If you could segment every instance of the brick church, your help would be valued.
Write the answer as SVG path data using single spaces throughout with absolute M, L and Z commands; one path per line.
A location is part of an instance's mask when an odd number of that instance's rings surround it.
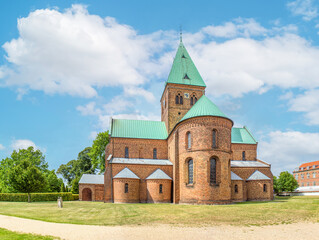
M 105 171 L 104 175 L 96 175 L 84 174 L 81 179 L 79 185 L 80 200 L 112 202 L 117 203 L 177 203 L 204 204 L 224 204 L 238 201 L 257 200 L 273 200 L 273 177 L 270 164 L 257 159 L 257 143 L 250 131 L 246 127 L 240 128 L 233 127 L 234 122 L 221 111 L 205 94 L 206 85 L 181 40 L 175 58 L 160 101 L 161 105 L 161 121 L 111 119 L 110 132 L 110 141 L 106 148 Z

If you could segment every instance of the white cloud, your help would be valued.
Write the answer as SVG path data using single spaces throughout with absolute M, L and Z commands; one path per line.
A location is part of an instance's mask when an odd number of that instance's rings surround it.
M 289 2 L 287 5 L 288 9 L 292 12 L 293 15 L 302 16 L 303 20 L 308 21 L 309 21 L 317 17 L 318 15 L 318 9 L 313 0 L 294 0 L 296 1 Z
M 259 154 L 258 158 L 272 164 L 272 169 L 274 174 L 277 175 L 282 171 L 287 171 L 287 170 L 291 172 L 302 163 L 307 162 L 318 160 L 319 152 L 319 133 L 306 133 L 295 131 L 288 131 L 286 132 L 278 131 L 268 133 L 267 140 L 263 140 L 259 142 Z
M 314 89 L 307 91 L 302 94 L 298 95 L 294 98 L 290 98 L 289 103 L 290 107 L 289 109 L 290 111 L 301 112 L 305 113 L 305 116 L 309 125 L 319 125 L 319 89 Z
M 319 86 L 319 82 L 317 79 L 319 72 L 319 50 L 316 46 L 312 46 L 311 43 L 295 34 L 288 33 L 281 35 L 277 35 L 273 37 L 267 37 L 261 40 L 246 38 L 237 38 L 219 43 L 212 41 L 205 43 L 197 43 L 186 47 L 192 57 L 207 85 L 207 92 L 214 95 L 219 95 L 228 94 L 234 97 L 239 97 L 246 93 L 253 92 L 257 92 L 262 93 L 273 87 L 279 87 L 284 89 L 295 88 L 300 88 L 311 89 Z
M 95 102 L 91 102 L 83 106 L 77 106 L 76 110 L 77 109 L 83 116 L 93 115 L 97 115 L 101 114 L 101 109 L 97 109 L 96 107 L 96 103 Z
M 39 149 L 38 145 L 37 147 L 36 145 L 33 141 L 26 139 L 17 139 L 19 140 L 14 140 L 11 145 L 11 146 L 14 150 L 25 149 L 26 149 L 31 146 L 35 149 Z
M 234 38 L 235 37 L 246 37 L 257 36 L 265 34 L 268 30 L 263 27 L 257 22 L 253 19 L 248 19 L 238 18 L 231 22 L 226 22 L 224 25 L 216 26 L 213 25 L 202 28 L 202 32 L 214 37 Z
M 0 144 L 0 151 L 5 149 L 4 145 Z
M 59 93 L 85 97 L 97 96 L 96 87 L 115 86 L 135 87 L 149 81 L 150 77 L 159 74 L 155 70 L 161 63 L 154 57 L 164 46 L 170 33 L 161 31 L 148 35 L 140 35 L 130 26 L 118 23 L 115 19 L 110 17 L 102 18 L 98 16 L 89 14 L 86 8 L 82 5 L 74 5 L 63 13 L 55 9 L 44 9 L 31 12 L 28 17 L 18 19 L 19 38 L 5 43 L 3 47 L 7 54 L 7 60 L 13 68 L 1 66 L 0 75 L 3 79 L 1 85 L 24 87 L 25 89 L 41 90 L 49 94 Z

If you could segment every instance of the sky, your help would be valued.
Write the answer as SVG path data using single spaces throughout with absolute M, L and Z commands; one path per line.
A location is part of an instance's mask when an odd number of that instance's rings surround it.
M 116 118 L 160 120 L 160 100 L 179 42 L 180 27 L 182 28 L 184 44 L 207 85 L 206 94 L 224 113 L 234 121 L 236 127 L 247 126 L 258 142 L 258 158 L 271 164 L 274 175 L 278 175 L 281 171 L 292 171 L 302 163 L 319 160 L 319 0 L 277 0 L 257 1 L 253 0 L 195 1 L 123 1 L 102 1 L 32 0 L 1 1 L 0 19 L 0 159 L 10 156 L 13 150 L 33 146 L 44 153 L 51 169 L 57 169 L 60 165 L 77 158 L 77 154 L 91 144 L 97 133 L 108 130 L 110 117 Z

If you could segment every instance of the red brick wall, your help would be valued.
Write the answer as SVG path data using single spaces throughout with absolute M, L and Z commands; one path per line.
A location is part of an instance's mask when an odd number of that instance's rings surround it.
M 177 84 L 167 83 L 162 96 L 161 105 L 163 106 L 164 99 L 166 102 L 166 108 L 162 108 L 162 121 L 164 121 L 167 127 L 169 133 L 179 121 L 188 111 L 192 107 L 190 104 L 190 99 L 191 95 L 195 94 L 198 100 L 201 96 L 205 94 L 205 87 Z M 178 93 L 183 97 L 183 105 L 175 103 L 175 98 Z M 185 92 L 189 94 L 189 98 L 185 98 L 184 96 Z
M 150 203 L 170 203 L 171 201 L 171 191 L 172 181 L 170 180 L 157 180 L 149 179 L 151 180 L 146 180 L 147 186 L 147 202 Z M 159 189 L 161 183 L 162 185 L 162 193 L 159 192 Z
M 232 180 L 231 183 L 231 199 L 234 201 L 245 201 L 245 197 L 246 187 L 242 180 Z M 238 187 L 238 191 L 236 194 L 235 189 L 235 185 L 239 186 Z
M 201 204 L 220 203 L 229 203 L 231 198 L 230 179 L 230 162 L 231 154 L 230 149 L 232 121 L 224 118 L 216 117 L 200 117 L 187 120 L 183 122 L 177 127 L 175 131 L 178 131 L 178 143 L 179 173 L 180 203 L 197 203 Z M 210 160 L 214 156 L 217 160 L 217 184 L 210 184 Z M 192 158 L 194 163 L 194 182 L 192 185 L 188 185 L 188 170 L 187 163 L 190 158 Z M 212 133 L 213 129 L 216 129 L 218 134 L 218 148 L 214 149 L 212 147 Z M 191 149 L 187 149 L 187 141 L 186 136 L 187 132 L 190 132 L 192 137 L 192 144 Z
M 91 189 L 92 195 L 92 201 L 103 201 L 104 191 L 104 186 L 101 184 L 79 184 L 79 199 L 82 200 L 83 196 L 83 191 L 86 187 L 87 188 Z
M 137 179 L 113 179 L 114 198 L 114 202 L 117 203 L 138 203 L 140 199 L 139 198 L 139 180 Z M 129 192 L 125 193 L 125 184 L 128 183 L 128 191 Z
M 264 174 L 271 179 L 273 179 L 273 176 L 271 171 L 270 168 L 266 167 L 252 168 L 254 167 L 232 167 L 231 170 L 232 171 L 244 180 L 245 180 L 250 176 L 257 170 Z
M 295 179 L 297 174 L 298 176 L 298 177 L 297 181 L 300 187 L 314 186 L 319 186 L 319 170 L 318 168 L 312 170 L 312 169 L 300 171 L 295 171 L 293 175 L 294 175 Z M 315 177 L 313 177 L 313 173 L 315 173 Z M 309 173 L 309 179 L 307 175 L 307 174 Z M 302 173 L 303 175 L 303 180 L 302 177 Z M 315 182 L 315 185 L 314 184 Z
M 273 189 L 272 182 L 269 180 L 255 180 L 251 181 L 247 181 L 246 183 L 247 189 L 247 200 L 272 200 L 273 198 Z M 267 190 L 265 193 L 263 190 L 263 185 L 266 184 L 267 186 Z
M 232 154 L 232 160 L 242 160 L 242 152 L 245 151 L 245 159 L 248 160 L 252 160 L 252 161 L 256 160 L 257 156 L 257 144 L 233 144 L 235 143 L 231 144 Z
M 125 147 L 129 147 L 129 158 L 136 158 L 153 159 L 153 149 L 156 148 L 157 150 L 157 159 L 168 159 L 167 142 L 166 140 L 143 139 L 123 138 L 116 138 L 112 137 L 109 143 L 106 148 L 106 158 L 110 153 L 116 158 L 125 158 Z
M 157 165 L 149 165 L 129 164 L 111 164 L 112 166 L 112 175 L 113 177 L 126 167 L 130 169 L 133 172 L 140 178 L 139 187 L 139 202 L 145 203 L 148 200 L 146 178 L 151 174 L 157 169 L 159 168 L 167 174 L 168 176 L 173 177 L 172 170 L 173 165 L 163 165 L 165 166 Z M 110 181 L 111 183 L 111 170 L 109 170 L 109 176 L 107 181 L 109 192 L 107 191 L 110 194 L 106 194 L 106 199 L 104 200 L 108 202 L 112 200 Z M 113 183 L 113 190 L 115 191 L 114 187 L 116 186 Z M 114 195 L 114 199 L 115 201 L 115 197 Z

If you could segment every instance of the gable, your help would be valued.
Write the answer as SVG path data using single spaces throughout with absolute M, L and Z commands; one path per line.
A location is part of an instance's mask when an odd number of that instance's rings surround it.
M 232 143 L 247 144 L 257 144 L 257 142 L 252 135 L 245 125 L 243 128 L 232 128 L 231 137 L 231 141 Z

